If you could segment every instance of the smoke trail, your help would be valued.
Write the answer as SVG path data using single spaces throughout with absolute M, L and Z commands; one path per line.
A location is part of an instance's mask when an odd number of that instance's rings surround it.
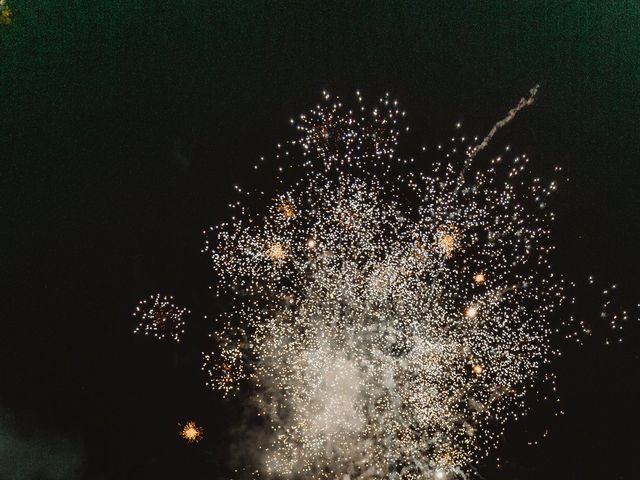
M 485 137 L 480 144 L 476 145 L 471 151 L 470 156 L 472 158 L 476 156 L 481 151 L 486 148 L 497 131 L 505 126 L 512 121 L 521 110 L 533 104 L 540 85 L 535 85 L 529 92 L 529 97 L 522 97 L 517 105 L 510 110 L 504 118 L 496 123 Z

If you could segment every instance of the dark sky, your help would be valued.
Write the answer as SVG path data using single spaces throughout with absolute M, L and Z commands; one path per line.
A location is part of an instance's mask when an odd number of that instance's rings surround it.
M 199 370 L 202 339 L 210 326 L 200 317 L 218 308 L 206 291 L 213 277 L 202 253 L 202 229 L 225 219 L 234 184 L 270 184 L 251 175 L 252 161 L 292 135 L 287 119 L 317 103 L 323 88 L 349 99 L 357 88 L 372 100 L 387 91 L 402 102 L 419 144 L 434 145 L 449 137 L 457 120 L 475 133 L 484 133 L 537 82 L 542 86 L 537 103 L 494 139 L 528 153 L 541 173 L 560 163 L 571 180 L 562 184 L 556 200 L 558 269 L 581 281 L 592 272 L 604 283 L 620 284 L 620 302 L 640 302 L 638 287 L 640 222 L 640 3 L 634 2 L 573 1 L 569 2 L 360 2 L 75 1 L 7 0 L 13 11 L 12 24 L 0 26 L 0 183 L 2 300 L 0 352 L 0 480 L 99 479 L 223 479 L 228 457 L 229 432 L 239 416 L 238 406 L 207 390 Z M 536 414 L 511 429 L 500 452 L 502 471 L 489 460 L 479 469 L 486 479 L 638 479 L 640 332 L 636 323 L 629 326 L 623 346 L 604 348 L 600 336 L 581 349 L 570 347 L 556 364 L 565 416 L 559 420 Z M 194 312 L 184 343 L 178 346 L 132 335 L 131 311 L 139 299 L 157 291 L 169 293 Z M 185 446 L 176 436 L 178 422 L 194 418 L 206 427 L 206 440 L 196 446 Z M 527 447 L 527 434 L 544 422 L 548 423 L 551 437 L 539 447 Z M 592 319 L 599 311 L 585 307 L 577 315 Z

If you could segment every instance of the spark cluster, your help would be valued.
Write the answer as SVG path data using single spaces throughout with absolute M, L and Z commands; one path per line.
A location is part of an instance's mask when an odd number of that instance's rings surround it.
M 197 443 L 202 440 L 204 433 L 204 429 L 196 424 L 194 421 L 189 421 L 183 426 L 181 426 L 179 433 L 180 437 L 184 439 L 188 443 Z
M 161 340 L 165 338 L 169 338 L 178 342 L 184 331 L 185 322 L 184 315 L 190 313 L 186 308 L 179 307 L 172 303 L 174 297 L 155 294 L 146 299 L 141 300 L 132 315 L 140 321 L 132 333 L 136 334 L 141 334 L 150 335 Z
M 526 394 L 548 378 L 545 367 L 551 357 L 552 311 L 563 302 L 562 283 L 550 265 L 552 212 L 545 209 L 547 198 L 556 187 L 528 174 L 528 157 L 509 153 L 489 154 L 486 148 L 494 133 L 534 100 L 535 89 L 482 139 L 453 138 L 450 149 L 440 149 L 430 169 L 404 167 L 415 162 L 398 154 L 399 137 L 409 128 L 403 125 L 404 112 L 386 95 L 372 108 L 365 105 L 359 92 L 353 109 L 325 94 L 322 104 L 293 120 L 296 138 L 279 147 L 277 158 L 287 169 L 305 172 L 291 183 L 280 177 L 281 192 L 262 210 L 236 203 L 234 219 L 207 231 L 206 247 L 219 280 L 218 292 L 232 297 L 231 307 L 219 320 L 213 335 L 217 348 L 204 356 L 210 384 L 226 394 L 248 389 L 269 434 L 262 446 L 261 472 L 264 477 L 306 479 L 441 479 L 462 476 L 497 444 L 507 424 L 527 411 Z

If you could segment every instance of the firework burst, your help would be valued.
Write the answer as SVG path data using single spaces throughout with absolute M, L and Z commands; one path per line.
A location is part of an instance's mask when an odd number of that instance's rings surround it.
M 264 453 L 262 473 L 267 476 L 308 479 L 329 478 L 443 478 L 461 475 L 495 446 L 508 421 L 526 411 L 525 393 L 546 376 L 543 366 L 550 358 L 550 315 L 565 297 L 548 260 L 551 250 L 549 224 L 554 218 L 542 203 L 555 187 L 527 174 L 527 156 L 486 158 L 480 167 L 475 159 L 497 132 L 535 99 L 535 88 L 482 139 L 466 140 L 435 162 L 429 175 L 418 172 L 399 173 L 394 167 L 412 162 L 396 154 L 404 113 L 387 95 L 373 108 L 366 107 L 358 92 L 356 107 L 349 109 L 325 93 L 324 103 L 293 121 L 298 137 L 280 148 L 278 158 L 304 170 L 301 180 L 286 187 L 265 214 L 238 205 L 236 220 L 211 229 L 205 247 L 221 280 L 219 290 L 233 296 L 233 308 L 222 317 L 214 334 L 219 351 L 204 356 L 211 385 L 228 394 L 251 384 L 256 407 L 268 423 L 269 439 L 261 448 Z
M 134 311 L 133 316 L 139 319 L 139 323 L 134 330 L 134 334 L 141 334 L 150 335 L 158 339 L 169 338 L 179 342 L 181 336 L 184 332 L 184 328 L 185 322 L 183 317 L 187 313 L 191 313 L 185 308 L 179 307 L 172 303 L 174 297 L 155 294 L 146 299 L 141 300 Z
M 204 433 L 203 428 L 199 426 L 193 421 L 188 421 L 184 426 L 180 426 L 179 435 L 182 438 L 188 443 L 197 443 L 201 441 L 203 437 Z

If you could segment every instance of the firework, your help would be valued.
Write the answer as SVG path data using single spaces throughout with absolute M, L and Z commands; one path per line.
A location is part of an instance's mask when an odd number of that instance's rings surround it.
M 277 159 L 303 171 L 299 181 L 284 188 L 265 213 L 236 204 L 235 221 L 212 228 L 205 244 L 221 282 L 218 289 L 233 298 L 233 308 L 222 317 L 214 333 L 218 351 L 204 355 L 211 385 L 228 394 L 250 386 L 257 409 L 268 425 L 269 439 L 259 447 L 264 455 L 261 469 L 263 476 L 308 479 L 350 478 L 443 479 L 463 475 L 495 446 L 509 420 L 527 411 L 525 395 L 540 379 L 552 381 L 543 368 L 551 356 L 549 316 L 564 299 L 561 285 L 548 260 L 552 249 L 549 226 L 554 217 L 543 205 L 555 187 L 528 175 L 526 155 L 479 158 L 494 134 L 534 100 L 535 88 L 482 139 L 455 138 L 427 174 L 401 169 L 415 160 L 401 158 L 397 152 L 404 114 L 387 95 L 374 108 L 366 107 L 359 92 L 351 109 L 324 93 L 324 103 L 293 121 L 298 136 L 279 148 Z
M 7 6 L 6 0 L 0 0 L 0 24 L 4 24 L 7 25 L 11 23 L 13 14 L 12 11 L 8 5 Z
M 484 273 L 485 272 L 479 272 L 475 274 L 473 278 L 474 282 L 478 284 L 483 284 L 486 280 Z
M 197 443 L 202 440 L 204 432 L 203 428 L 199 426 L 193 421 L 189 421 L 183 426 L 179 426 L 181 427 L 179 433 L 180 437 L 184 439 L 188 443 Z
M 156 294 L 139 302 L 133 314 L 135 318 L 139 319 L 139 325 L 132 331 L 136 334 L 140 333 L 153 336 L 158 339 L 169 338 L 179 342 L 181 336 L 184 332 L 184 327 L 185 323 L 184 318 L 185 313 L 190 313 L 186 308 L 182 308 L 177 306 L 172 303 L 174 297 Z

